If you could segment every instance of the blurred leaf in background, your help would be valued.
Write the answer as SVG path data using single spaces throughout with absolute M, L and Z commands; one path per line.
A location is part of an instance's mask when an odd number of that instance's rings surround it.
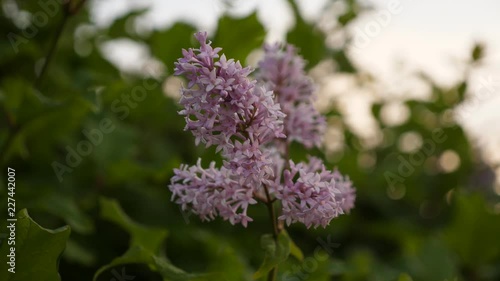
M 195 147 L 192 135 L 185 131 L 177 99 L 182 80 L 173 77 L 173 64 L 185 48 L 193 47 L 193 34 L 199 27 L 184 20 L 165 27 L 155 27 L 147 32 L 138 32 L 137 21 L 150 11 L 140 8 L 121 15 L 108 25 L 96 25 L 87 2 L 75 14 L 66 15 L 62 6 L 52 6 L 50 16 L 37 1 L 4 0 L 0 18 L 0 35 L 16 34 L 0 40 L 0 152 L 2 171 L 9 167 L 16 168 L 16 208 L 28 208 L 32 221 L 24 211 L 19 212 L 18 239 L 23 240 L 24 222 L 36 230 L 26 236 L 31 246 L 28 255 L 22 247 L 17 252 L 19 270 L 27 264 L 34 265 L 12 279 L 2 267 L 2 280 L 44 280 L 29 274 L 41 268 L 49 268 L 47 280 L 57 280 L 57 260 L 64 249 L 59 265 L 61 280 L 107 280 L 126 273 L 138 280 L 253 280 L 254 273 L 263 280 L 270 264 L 279 263 L 278 280 L 421 280 L 428 281 L 459 280 L 500 280 L 499 197 L 494 191 L 494 167 L 483 159 L 481 147 L 476 147 L 460 124 L 453 117 L 453 110 L 467 101 L 470 89 L 467 74 L 453 85 L 442 86 L 423 72 L 414 75 L 431 90 L 427 99 L 385 97 L 368 86 L 375 80 L 352 61 L 349 42 L 349 28 L 365 10 L 364 4 L 354 0 L 327 1 L 321 16 L 328 17 L 334 27 L 331 31 L 319 23 L 320 19 L 305 19 L 300 4 L 287 0 L 295 22 L 283 37 L 298 47 L 315 78 L 343 75 L 372 94 L 368 115 L 378 136 L 367 140 L 350 122 L 343 103 L 336 100 L 319 100 L 332 131 L 325 140 L 326 164 L 350 175 L 357 189 L 356 207 L 350 215 L 340 217 L 325 229 L 309 229 L 293 224 L 274 249 L 266 242 L 267 252 L 259 247 L 261 237 L 270 231 L 266 209 L 261 205 L 251 210 L 254 221 L 247 228 L 231 226 L 223 222 L 202 223 L 195 215 L 182 212 L 171 200 L 167 185 L 179 163 L 195 163 L 198 156 L 207 161 L 219 161 L 210 150 Z M 260 48 L 267 36 L 267 31 L 256 10 L 244 15 L 222 14 L 210 35 L 214 45 L 221 46 L 228 58 L 237 58 L 243 65 L 252 52 Z M 136 69 L 126 69 L 110 59 L 109 43 L 126 42 L 142 49 L 148 58 Z M 488 58 L 481 44 L 472 49 L 469 61 L 463 67 L 471 70 Z M 43 78 L 37 78 L 63 21 L 64 27 Z M 305 149 L 292 145 L 292 158 L 301 159 L 311 154 L 321 157 L 322 151 Z M 6 176 L 3 171 L 0 175 L 0 201 L 6 202 Z M 24 19 L 43 12 L 48 15 L 45 25 Z M 395 107 L 408 115 L 393 122 L 387 116 Z M 51 246 L 50 256 L 38 258 L 31 250 Z M 345 43 L 333 46 L 327 39 L 340 33 Z M 387 181 L 387 173 L 395 174 L 397 181 Z M 331 249 L 324 247 L 325 241 L 339 246 Z M 433 140 L 437 130 L 444 141 Z M 331 11 L 339 5 L 344 8 L 336 14 Z M 42 230 L 36 223 L 58 231 Z M 412 172 L 400 173 L 402 165 Z M 407 146 L 416 140 L 422 146 Z M 7 246 L 2 242 L 2 257 Z M 415 161 L 421 153 L 423 160 Z

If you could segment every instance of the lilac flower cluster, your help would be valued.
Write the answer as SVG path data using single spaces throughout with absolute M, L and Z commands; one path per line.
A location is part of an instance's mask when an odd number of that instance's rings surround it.
M 285 122 L 285 133 L 289 142 L 294 141 L 298 141 L 308 148 L 315 146 L 320 146 L 322 137 L 326 128 L 325 118 L 315 109 L 313 105 L 315 88 L 311 79 L 305 74 L 304 69 L 305 63 L 303 59 L 297 55 L 297 50 L 292 46 L 288 44 L 284 50 L 278 44 L 264 46 L 265 55 L 263 60 L 260 61 L 259 68 L 258 79 L 269 86 L 275 93 L 277 102 L 281 105 L 282 110 L 287 116 Z
M 276 198 L 280 200 L 282 205 L 282 214 L 279 219 L 284 220 L 289 225 L 293 222 L 300 222 L 304 224 L 308 227 L 312 226 L 316 227 L 320 225 L 326 227 L 330 222 L 334 218 L 341 214 L 348 213 L 353 207 L 355 196 L 355 192 L 349 179 L 344 179 L 338 171 L 332 172 L 326 169 L 323 163 L 320 159 L 311 156 L 308 164 L 304 163 L 296 164 L 290 159 L 290 168 L 283 171 L 284 180 L 282 185 L 278 185 L 275 190 Z
M 218 215 L 225 219 L 230 221 L 231 224 L 240 223 L 245 226 L 252 220 L 247 214 L 248 205 L 258 203 L 253 197 L 253 190 L 242 186 L 232 172 L 224 167 L 220 169 L 215 169 L 215 162 L 211 163 L 208 169 L 201 168 L 201 159 L 199 159 L 196 166 L 181 165 L 180 169 L 176 170 L 170 186 L 173 196 L 178 198 L 176 202 L 181 205 L 182 210 L 190 210 L 199 215 L 202 220 L 212 220 Z
M 243 68 L 239 62 L 235 62 L 233 59 L 227 60 L 225 55 L 219 56 L 220 48 L 212 48 L 210 44 L 206 42 L 207 38 L 207 33 L 197 33 L 196 37 L 202 46 L 198 49 L 183 50 L 184 57 L 178 60 L 175 69 L 175 75 L 184 75 L 189 81 L 187 89 L 182 89 L 182 95 L 180 103 L 185 108 L 179 113 L 185 116 L 187 130 L 191 130 L 196 137 L 196 143 L 203 142 L 206 146 L 215 145 L 222 149 L 232 145 L 232 137 L 253 142 L 267 142 L 275 138 L 284 137 L 283 130 L 283 120 L 284 115 L 281 111 L 279 105 L 274 103 L 273 93 L 262 87 L 256 87 L 256 82 L 251 80 L 247 77 L 252 71 L 249 67 Z
M 219 56 L 220 48 L 213 48 L 207 41 L 207 34 L 199 32 L 195 35 L 201 45 L 199 49 L 182 50 L 184 57 L 177 61 L 174 75 L 183 75 L 189 80 L 188 88 L 183 89 L 180 103 L 185 108 L 179 113 L 185 116 L 186 124 L 185 130 L 191 130 L 196 138 L 196 144 L 203 143 L 207 146 L 216 145 L 218 151 L 222 150 L 232 171 L 250 180 L 260 181 L 261 178 L 266 178 L 265 170 L 268 164 L 260 147 L 276 138 L 284 138 L 283 129 L 283 120 L 285 116 L 279 105 L 274 102 L 273 93 L 262 87 L 257 87 L 256 82 L 246 77 L 253 71 L 248 67 L 242 68 L 241 64 L 232 59 L 227 60 L 225 55 Z
M 289 45 L 284 52 L 278 45 L 265 47 L 266 55 L 259 65 L 258 81 L 248 78 L 252 70 L 247 67 L 243 68 L 240 63 L 219 54 L 222 48 L 213 48 L 205 33 L 200 32 L 194 35 L 200 43 L 200 48 L 183 50 L 183 56 L 175 65 L 175 74 L 184 76 L 188 81 L 187 88 L 182 88 L 180 103 L 184 108 L 179 113 L 185 117 L 186 127 L 195 136 L 197 145 L 203 143 L 206 147 L 215 146 L 224 158 L 222 167 L 216 168 L 213 161 L 207 169 L 202 168 L 200 158 L 195 166 L 181 165 L 180 169 L 175 169 L 169 187 L 172 192 L 172 200 L 181 205 L 183 210 L 191 210 L 203 220 L 212 220 L 219 216 L 233 224 L 241 223 L 244 227 L 252 220 L 247 214 L 248 207 L 260 200 L 269 203 L 277 201 L 281 204 L 281 215 L 278 219 L 287 223 L 300 222 L 309 227 L 326 226 L 334 218 L 348 211 L 354 207 L 355 191 L 350 181 L 337 171 L 328 171 L 320 159 L 311 157 L 308 163 L 296 163 L 286 160 L 289 156 L 283 146 L 294 140 L 300 142 L 306 147 L 319 146 L 325 127 L 325 120 L 312 106 L 314 88 L 312 82 L 304 73 L 304 61 L 298 57 L 294 48 Z

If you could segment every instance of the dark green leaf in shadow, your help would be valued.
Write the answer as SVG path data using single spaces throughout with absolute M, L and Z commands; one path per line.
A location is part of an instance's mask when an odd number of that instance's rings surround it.
M 296 258 L 297 260 L 302 262 L 304 260 L 304 256 L 301 249 L 299 248 L 288 234 L 285 230 L 283 230 L 283 234 L 287 236 L 289 240 L 290 248 L 290 254 Z
M 126 253 L 121 256 L 116 258 L 108 264 L 100 268 L 94 275 L 94 281 L 98 280 L 99 276 L 106 271 L 116 266 L 120 265 L 136 263 L 148 265 L 151 270 L 160 273 L 165 280 L 173 280 L 177 281 L 190 280 L 194 280 L 208 275 L 202 274 L 195 274 L 187 273 L 171 264 L 167 259 L 160 254 L 162 244 L 167 235 L 167 230 L 149 227 L 137 223 L 130 219 L 121 208 L 116 200 L 104 198 L 100 198 L 101 213 L 101 217 L 117 224 L 129 232 L 131 236 L 130 246 Z
M 264 260 L 259 269 L 254 273 L 253 278 L 256 279 L 260 278 L 266 275 L 273 268 L 287 259 L 290 253 L 290 244 L 291 242 L 288 235 L 284 231 L 278 235 L 277 241 L 274 241 L 272 234 L 266 234 L 261 237 L 261 245 L 265 252 Z
M 88 234 L 94 232 L 94 227 L 93 222 L 79 207 L 76 203 L 74 199 L 64 195 L 59 192 L 53 192 L 45 197 L 41 198 L 39 203 L 41 208 L 54 215 L 55 216 L 62 217 L 72 228 L 76 232 L 83 234 Z
M 478 194 L 457 194 L 455 203 L 456 213 L 452 222 L 447 228 L 445 232 L 445 237 L 452 250 L 458 253 L 464 263 L 473 267 L 487 262 L 499 257 L 500 253 L 500 245 L 498 241 L 500 230 L 500 215 L 493 214 L 487 210 L 487 206 L 483 198 Z

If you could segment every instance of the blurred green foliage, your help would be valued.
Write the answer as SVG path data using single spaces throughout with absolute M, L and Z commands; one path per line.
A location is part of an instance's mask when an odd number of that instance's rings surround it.
M 409 111 L 409 118 L 397 125 L 388 125 L 381 114 L 394 100 L 380 100 L 372 105 L 372 116 L 381 134 L 381 141 L 371 146 L 347 124 L 343 111 L 336 102 L 326 112 L 329 122 L 340 131 L 343 144 L 339 150 L 330 153 L 330 167 L 337 166 L 354 181 L 358 196 L 354 211 L 333 221 L 326 229 L 307 229 L 295 224 L 282 236 L 278 245 L 269 242 L 270 224 L 264 206 L 257 206 L 250 211 L 254 221 L 246 228 L 219 221 L 203 223 L 171 202 L 167 185 L 174 169 L 181 163 L 194 163 L 201 155 L 205 161 L 215 160 L 212 152 L 194 146 L 193 136 L 183 131 L 184 121 L 177 113 L 179 106 L 163 83 L 170 77 L 174 62 L 183 49 L 193 45 L 192 35 L 197 28 L 184 22 L 139 35 L 130 26 L 145 10 L 134 11 L 116 20 L 108 27 L 97 27 L 92 21 L 85 6 L 66 18 L 62 6 L 42 24 L 23 25 L 18 19 L 19 11 L 33 15 L 44 11 L 38 1 L 3 1 L 3 12 L 0 18 L 0 33 L 5 37 L 0 43 L 0 100 L 1 202 L 6 205 L 7 189 L 6 171 L 9 166 L 16 170 L 16 209 L 27 208 L 36 222 L 48 228 L 71 227 L 71 234 L 68 239 L 69 230 L 34 237 L 22 235 L 25 225 L 18 221 L 17 235 L 30 249 L 18 248 L 18 274 L 12 280 L 55 280 L 51 277 L 27 276 L 41 266 L 57 275 L 56 268 L 52 268 L 62 244 L 67 244 L 58 267 L 62 280 L 111 280 L 125 276 L 140 280 L 250 280 L 264 276 L 256 269 L 279 263 L 278 280 L 436 280 L 500 280 L 500 216 L 492 208 L 500 200 L 493 192 L 492 168 L 484 163 L 462 128 L 449 117 L 452 109 L 466 100 L 467 76 L 455 86 L 442 87 L 424 74 L 422 78 L 433 91 L 428 100 L 402 100 L 397 102 Z M 336 62 L 335 72 L 352 75 L 363 84 L 365 77 L 347 55 L 348 42 L 339 50 L 325 44 L 327 35 L 316 23 L 305 20 L 294 2 L 289 1 L 295 16 L 295 25 L 287 35 L 287 40 L 298 46 L 310 69 L 325 59 Z M 267 32 L 253 12 L 241 19 L 226 15 L 221 17 L 213 37 L 214 45 L 223 47 L 226 54 L 242 61 L 263 43 Z M 102 44 L 117 39 L 127 39 L 146 45 L 153 57 L 164 63 L 167 73 L 160 77 L 121 71 L 105 58 Z M 401 157 L 410 161 L 413 154 L 400 150 L 401 137 L 410 132 L 424 140 L 432 140 L 437 128 L 444 137 L 420 165 L 412 165 L 413 171 L 407 175 L 400 175 Z M 354 0 L 344 1 L 346 9 L 334 18 L 341 29 L 347 27 L 364 9 Z M 443 153 L 452 151 L 459 155 L 460 167 L 448 173 L 439 168 L 438 159 Z M 37 79 L 56 32 L 64 20 L 65 25 L 54 53 L 42 79 Z M 293 145 L 292 158 L 301 159 L 308 154 L 323 155 L 319 150 L 308 151 Z M 484 58 L 484 50 L 478 44 L 471 53 L 470 68 Z M 38 231 L 43 231 L 22 210 L 19 215 Z M 49 253 L 42 258 L 32 254 L 38 248 Z M 129 100 L 134 93 L 143 95 L 141 100 Z M 3 260 L 7 250 L 3 239 L 1 254 Z M 397 176 L 397 180 L 388 180 L 388 172 Z M 3 262 L 1 276 L 6 276 Z M 5 232 L 3 216 L 0 223 Z M 59 235 L 54 243 L 47 242 Z

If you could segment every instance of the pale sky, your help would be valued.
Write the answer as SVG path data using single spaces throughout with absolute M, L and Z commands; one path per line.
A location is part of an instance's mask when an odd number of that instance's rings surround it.
M 500 120 L 500 44 L 500 0 L 371 0 L 366 2 L 375 6 L 376 10 L 365 14 L 352 25 L 351 33 L 355 36 L 365 36 L 365 42 L 351 50 L 351 57 L 360 68 L 374 75 L 380 80 L 381 88 L 388 93 L 419 92 L 419 88 L 408 79 L 410 73 L 416 70 L 423 70 L 441 84 L 451 84 L 463 74 L 461 66 L 468 57 L 474 42 L 484 42 L 487 46 L 487 63 L 479 70 L 473 74 L 472 85 L 473 92 L 482 90 L 480 81 L 488 80 L 499 81 L 489 88 L 492 94 L 480 99 L 463 123 L 473 138 L 480 138 L 484 145 L 499 153 L 496 157 L 500 164 L 500 149 L 494 149 L 500 146 L 500 126 L 491 124 L 498 124 Z M 228 9 L 220 0 L 191 0 L 187 1 L 169 0 L 94 0 L 91 11 L 95 22 L 99 25 L 107 25 L 116 17 L 125 13 L 130 9 L 141 7 L 151 7 L 150 11 L 138 24 L 144 28 L 166 27 L 180 20 L 190 22 L 201 30 L 215 31 L 218 17 Z M 229 0 L 233 5 L 229 10 L 230 14 L 244 15 L 256 9 L 260 20 L 269 32 L 267 41 L 283 40 L 287 29 L 294 25 L 294 21 L 286 0 Z M 110 46 L 111 60 L 125 67 L 132 67 L 129 62 L 140 61 L 148 56 L 145 48 L 127 42 Z M 323 10 L 325 0 L 300 0 L 299 4 L 306 19 L 315 20 Z M 398 9 L 390 9 L 391 1 Z M 398 65 L 404 65 L 403 71 Z

